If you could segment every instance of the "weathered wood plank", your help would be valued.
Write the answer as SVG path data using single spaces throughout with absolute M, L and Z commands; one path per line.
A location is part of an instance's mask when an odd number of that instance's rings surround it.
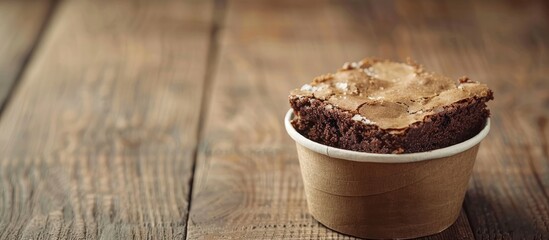
M 213 5 L 211 1 L 102 1 L 81 0 L 62 2 L 44 39 L 0 121 L 0 239 L 159 239 L 184 238 L 192 167 L 211 27 Z
M 459 65 L 472 52 L 463 52 L 453 44 L 447 44 L 448 39 L 473 48 L 479 39 L 459 36 L 471 32 L 468 25 L 475 25 L 474 19 L 465 18 L 462 11 L 468 7 L 465 3 L 456 2 L 451 5 L 437 1 L 410 2 L 406 1 L 388 2 L 354 1 L 350 2 L 306 1 L 288 1 L 266 2 L 234 0 L 227 3 L 227 17 L 221 32 L 219 62 L 213 84 L 211 102 L 197 163 L 188 229 L 189 239 L 199 238 L 298 239 L 348 239 L 348 237 L 327 229 L 318 223 L 308 214 L 295 149 L 292 142 L 283 129 L 282 118 L 289 107 L 287 97 L 289 90 L 307 82 L 318 74 L 332 71 L 345 61 L 358 60 L 366 56 L 375 56 L 402 59 L 410 56 L 438 71 L 448 72 L 451 76 L 458 77 L 475 64 Z M 442 233 L 426 239 L 470 239 L 474 237 L 466 216 L 463 212 L 457 223 Z
M 549 146 L 547 141 L 549 137 L 549 52 L 549 5 L 543 1 L 510 2 L 506 4 L 500 4 L 496 1 L 475 1 L 472 6 L 478 23 L 479 37 L 485 47 L 479 55 L 485 57 L 478 62 L 480 80 L 487 82 L 495 89 L 496 99 L 491 105 L 493 117 L 493 129 L 485 141 L 479 153 L 479 160 L 474 172 L 472 186 L 466 198 L 466 209 L 477 239 L 549 239 Z
M 42 29 L 47 22 L 48 14 L 52 11 L 53 5 L 50 1 L 14 1 L 2 0 L 0 3 L 0 95 L 0 109 L 1 109 L 13 86 L 29 57 L 34 47 L 37 43 Z

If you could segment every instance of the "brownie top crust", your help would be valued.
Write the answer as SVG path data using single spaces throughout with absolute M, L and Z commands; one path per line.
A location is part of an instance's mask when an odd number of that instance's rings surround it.
M 292 91 L 289 97 L 306 97 L 318 99 L 328 103 L 327 107 L 336 107 L 355 114 L 352 119 L 370 125 L 375 125 L 381 129 L 394 130 L 404 129 L 414 123 L 422 121 L 425 117 L 444 111 L 443 107 L 462 100 L 476 97 L 481 98 L 491 96 L 491 90 L 484 84 L 470 80 L 464 77 L 456 81 L 444 76 L 424 70 L 422 66 L 411 62 L 402 63 L 385 60 L 365 59 L 358 62 L 347 63 L 335 73 L 323 75 L 315 78 L 312 82 Z

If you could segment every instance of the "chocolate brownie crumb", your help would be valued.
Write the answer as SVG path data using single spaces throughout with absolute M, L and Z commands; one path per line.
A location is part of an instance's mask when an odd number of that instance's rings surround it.
M 338 73 L 321 76 L 311 83 L 293 91 L 289 98 L 296 117 L 292 122 L 297 131 L 311 140 L 334 147 L 357 151 L 377 153 L 408 153 L 428 151 L 453 145 L 471 138 L 481 131 L 490 115 L 485 102 L 493 99 L 493 92 L 484 85 L 464 77 L 453 83 L 446 78 L 426 71 L 418 64 L 408 64 L 368 59 L 355 63 L 346 63 Z

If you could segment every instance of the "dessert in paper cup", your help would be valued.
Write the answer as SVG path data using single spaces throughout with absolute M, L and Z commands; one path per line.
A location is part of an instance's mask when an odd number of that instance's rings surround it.
M 290 93 L 291 108 L 284 119 L 287 132 L 295 140 L 310 214 L 321 223 L 336 231 L 353 236 L 376 239 L 421 237 L 438 233 L 452 225 L 459 215 L 480 143 L 490 130 L 489 111 L 486 106 L 486 102 L 493 99 L 493 93 L 486 85 L 463 78 L 455 81 L 437 74 L 425 71 L 423 67 L 411 62 L 405 63 L 368 59 L 346 65 L 334 74 L 323 75 Z

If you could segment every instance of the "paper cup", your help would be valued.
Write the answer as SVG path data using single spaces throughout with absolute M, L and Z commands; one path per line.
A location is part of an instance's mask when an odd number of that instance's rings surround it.
M 427 152 L 404 154 L 375 154 L 339 149 L 314 142 L 303 136 L 294 129 L 290 122 L 294 116 L 291 108 L 285 116 L 285 126 L 288 133 L 296 142 L 297 149 L 309 211 L 314 218 L 327 227 L 339 232 L 358 237 L 379 239 L 396 238 L 414 238 L 439 233 L 454 223 L 459 215 L 480 142 L 489 133 L 490 123 L 489 118 L 483 130 L 471 139 L 452 146 Z

